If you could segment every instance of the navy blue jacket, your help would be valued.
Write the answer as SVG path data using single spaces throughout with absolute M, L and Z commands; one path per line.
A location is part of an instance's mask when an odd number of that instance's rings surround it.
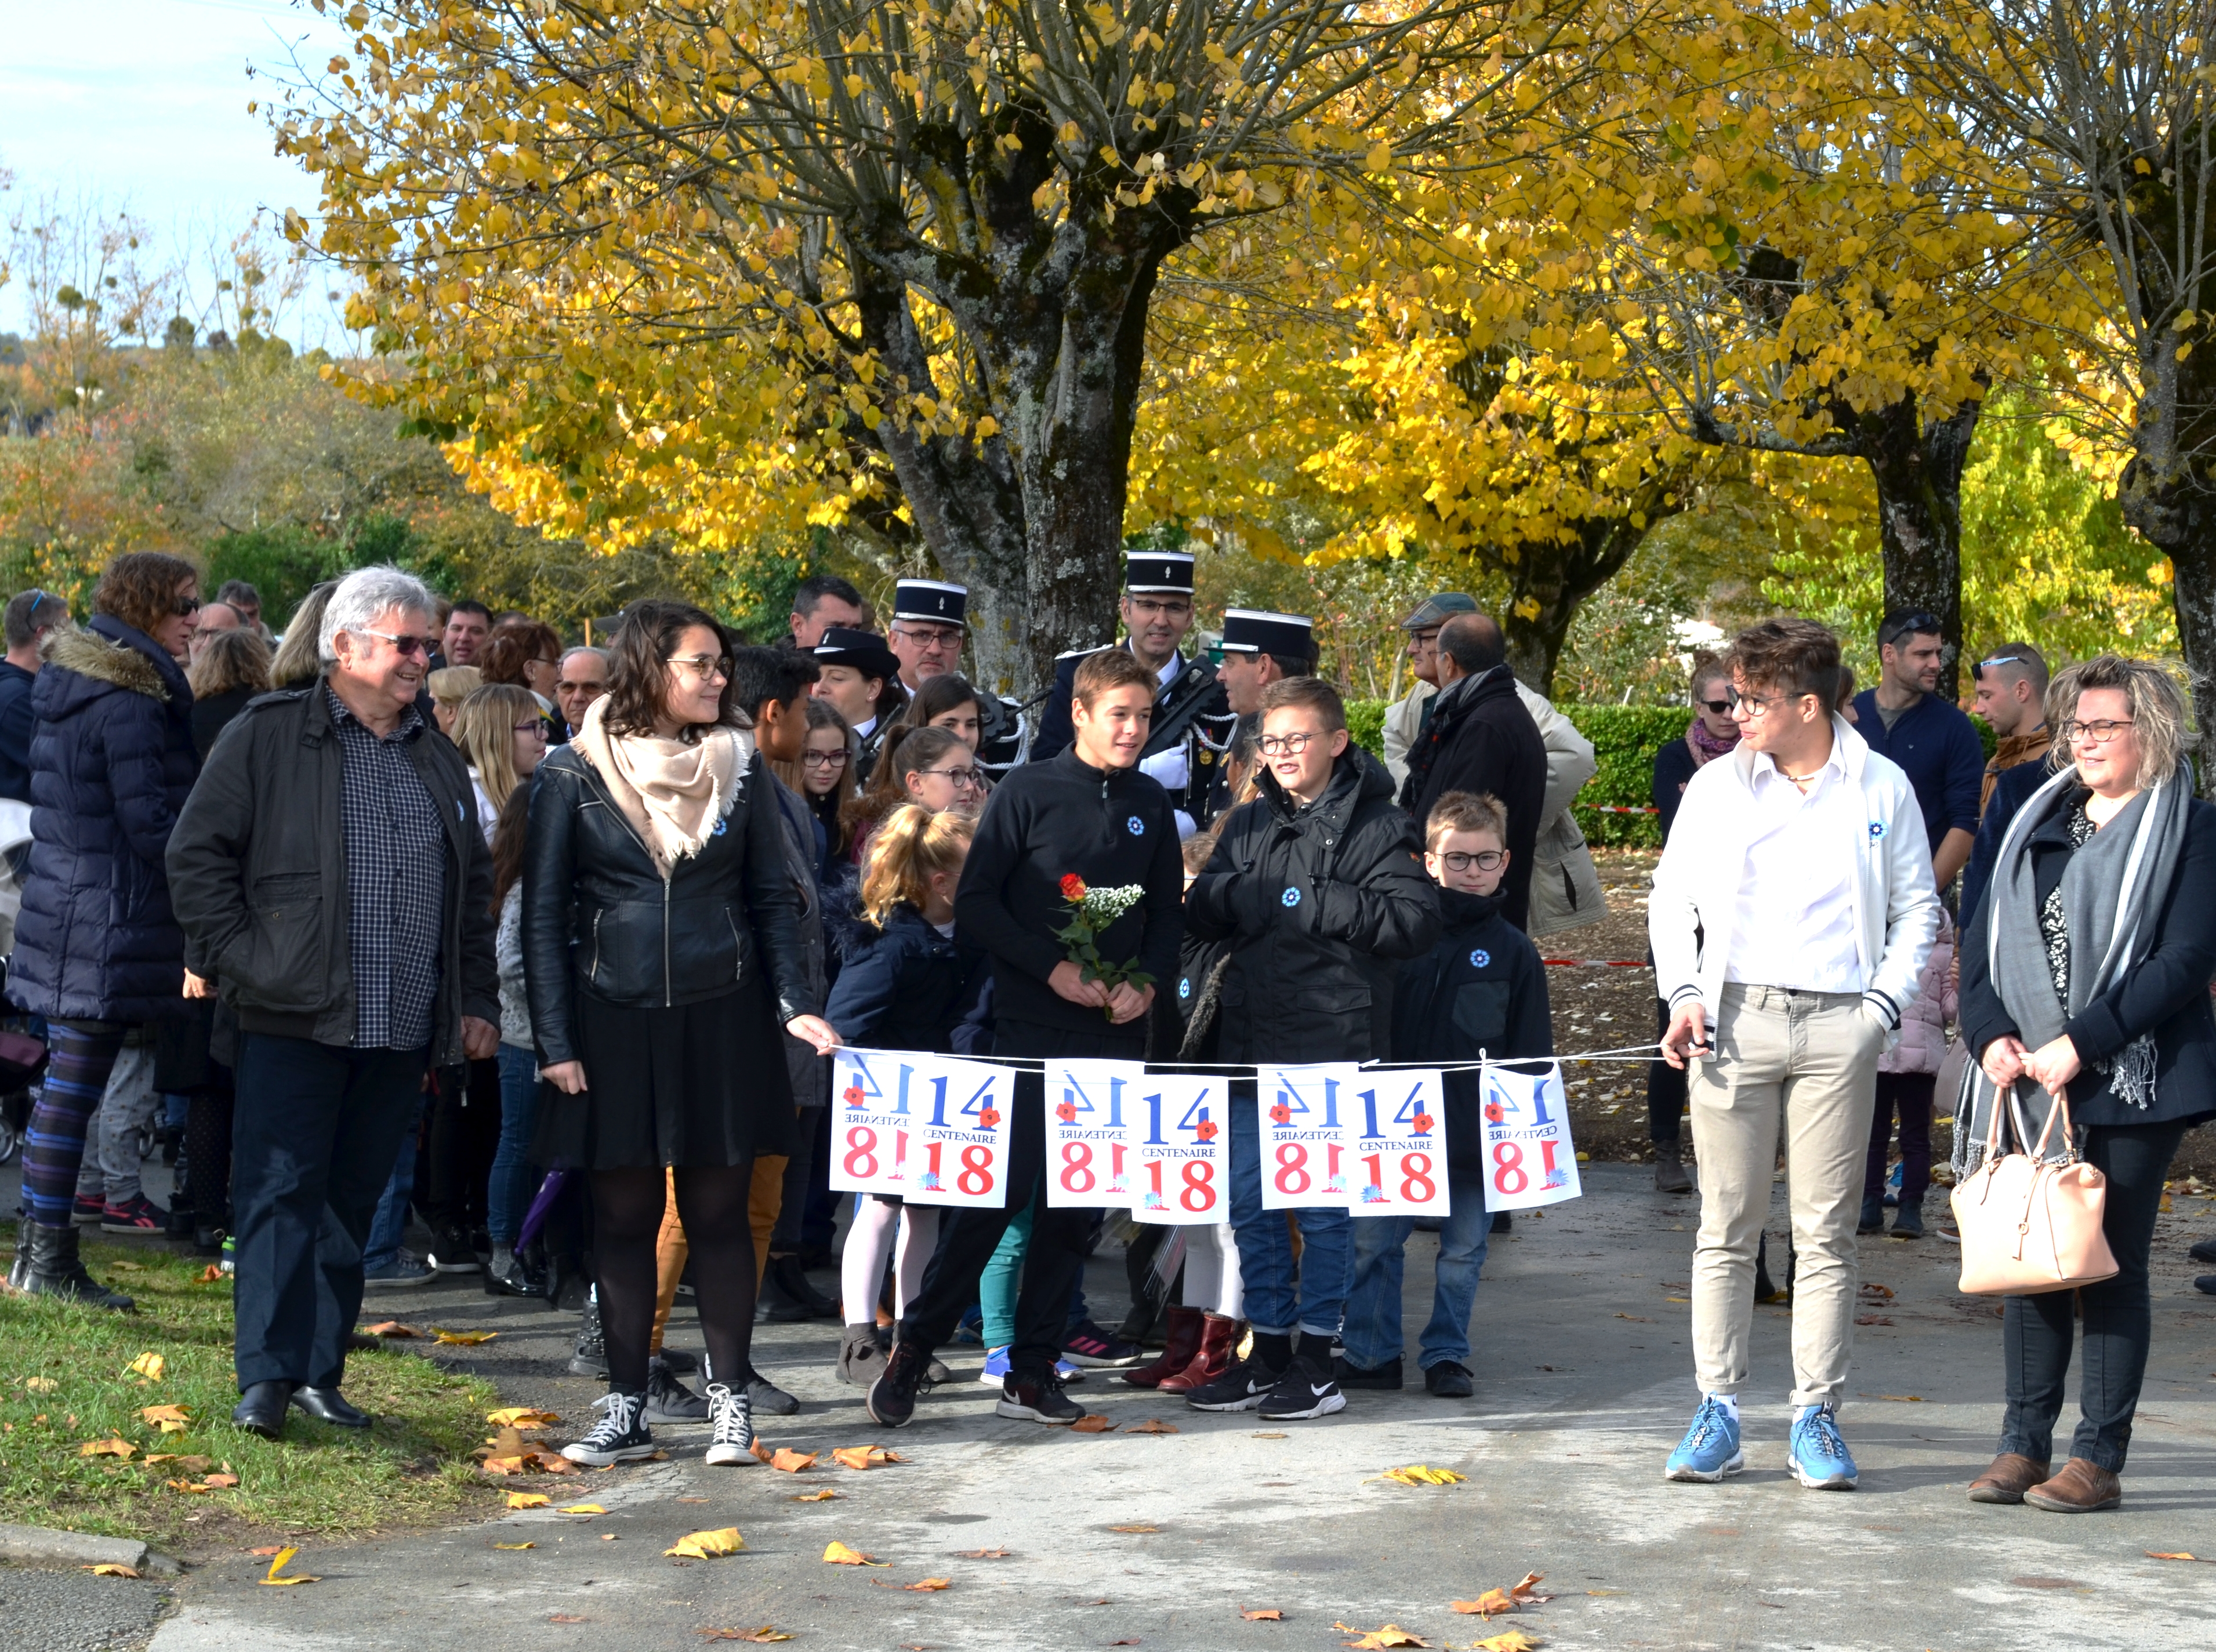
M 902 902 L 889 913 L 883 931 L 871 942 L 865 924 L 857 924 L 842 941 L 847 955 L 824 1012 L 845 1043 L 864 1047 L 956 1053 L 956 1030 L 972 1012 L 987 975 L 987 956 L 982 949 L 940 935 L 911 904 Z
M 9 661 L 0 660 L 0 798 L 30 802 L 29 747 L 35 722 L 32 697 L 36 674 Z
M 188 1016 L 193 1008 L 182 996 L 185 942 L 172 907 L 164 857 L 170 836 L 200 769 L 191 730 L 192 696 L 182 669 L 147 636 L 108 616 L 98 616 L 87 631 L 57 634 L 33 691 L 38 725 L 31 746 L 33 839 L 8 992 L 22 1010 L 53 1019 L 138 1023 Z
M 2010 823 L 2027 801 L 2053 772 L 2043 759 L 2035 759 L 2001 771 L 1985 808 L 1972 851 L 1962 874 L 1959 922 L 1964 928 L 1970 923 L 1991 875 L 2000 844 Z
M 1444 924 L 1439 940 L 1425 953 L 1400 965 L 1394 1003 L 1394 1058 L 1401 1060 L 1454 1062 L 1512 1057 L 1550 1058 L 1554 1053 L 1550 1010 L 1543 967 L 1532 942 L 1505 917 L 1505 891 L 1487 897 L 1442 887 L 1438 892 Z M 1444 1075 L 1449 1172 L 1457 1180 L 1482 1179 L 1485 1167 L 1480 1074 L 1474 1070 Z
M 1925 820 L 1930 846 L 1934 852 L 1950 829 L 1976 832 L 1985 756 L 1974 725 L 1965 713 L 1936 695 L 1925 695 L 1887 729 L 1873 688 L 1856 696 L 1856 729 L 1871 750 L 1899 765 L 1910 780 Z

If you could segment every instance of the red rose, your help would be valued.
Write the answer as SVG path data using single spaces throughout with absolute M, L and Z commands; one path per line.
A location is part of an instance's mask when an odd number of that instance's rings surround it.
M 1062 875 L 1060 883 L 1061 894 L 1065 900 L 1072 902 L 1081 901 L 1088 893 L 1087 887 L 1080 875 L 1072 873 Z

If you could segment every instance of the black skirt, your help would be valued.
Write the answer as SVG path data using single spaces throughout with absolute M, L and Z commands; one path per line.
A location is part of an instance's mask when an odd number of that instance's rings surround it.
M 578 988 L 575 1012 L 579 1053 L 589 1088 L 576 1096 L 547 1087 L 541 1103 L 533 1155 L 539 1164 L 588 1170 L 726 1167 L 763 1155 L 791 1155 L 795 1113 L 782 1046 L 783 1035 L 759 981 L 750 978 L 730 993 L 677 1007 L 643 1009 L 615 1005 Z

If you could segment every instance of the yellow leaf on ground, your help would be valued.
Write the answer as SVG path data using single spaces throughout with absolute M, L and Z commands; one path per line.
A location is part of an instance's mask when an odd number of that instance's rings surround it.
M 99 1575 L 119 1576 L 136 1579 L 141 1576 L 140 1572 L 132 1567 L 118 1563 L 100 1563 L 80 1568 Z
M 520 1474 L 532 1471 L 527 1465 L 532 1459 L 521 1455 L 517 1456 L 487 1458 L 481 1465 L 482 1471 L 488 1475 L 502 1476 Z
M 758 1628 L 748 1630 L 732 1628 L 704 1628 L 697 1632 L 705 1639 L 733 1641 L 754 1643 L 766 1643 L 791 1640 L 793 1637 L 770 1625 L 762 1625 Z
M 1533 1652 L 1543 1643 L 1517 1631 L 1510 1631 L 1499 1635 L 1473 1643 L 1473 1652 Z
M 1104 1414 L 1086 1414 L 1069 1425 L 1070 1432 L 1089 1434 L 1111 1431 L 1114 1426 Z
M 1509 1588 L 1509 1594 L 1519 1603 L 1550 1600 L 1554 1596 L 1538 1594 L 1536 1587 L 1543 1581 L 1544 1575 L 1530 1571 Z
M 219 1264 L 209 1263 L 204 1267 L 198 1277 L 198 1282 L 204 1284 L 219 1282 L 225 1277 Z
M 543 1428 L 557 1425 L 562 1421 L 558 1416 L 551 1412 L 527 1407 L 515 1407 L 499 1409 L 486 1414 L 486 1422 L 496 1427 L 523 1428 Z
M 532 1492 L 511 1491 L 507 1494 L 507 1506 L 513 1509 L 532 1508 L 548 1506 L 551 1500 L 546 1495 Z
M 505 1543 L 496 1543 L 493 1545 L 495 1549 L 502 1551 L 516 1551 L 535 1549 L 536 1544 L 526 1540 L 526 1542 L 510 1544 Z
M 366 1328 L 366 1334 L 386 1339 L 407 1339 L 420 1338 L 421 1333 L 410 1326 L 397 1321 L 386 1321 Z
M 1401 1629 L 1396 1624 L 1389 1624 L 1379 1629 L 1367 1632 L 1359 1640 L 1343 1643 L 1346 1646 L 1361 1649 L 1364 1652 L 1374 1652 L 1377 1649 L 1409 1648 L 1429 1648 L 1429 1643 Z
M 1155 1526 L 1144 1524 L 1116 1525 L 1109 1528 L 1117 1532 L 1143 1534 L 1158 1532 L 1161 1529 Z
M 797 1474 L 814 1465 L 818 1459 L 818 1453 L 804 1453 L 788 1448 L 779 1448 L 768 1460 L 771 1467 L 782 1471 Z
M 793 1497 L 792 1501 L 810 1502 L 819 1502 L 836 1499 L 840 1495 L 827 1487 L 813 1493 L 798 1495 Z
M 240 1483 L 239 1477 L 231 1473 L 215 1473 L 206 1477 L 206 1484 L 212 1489 L 226 1489 L 237 1486 Z
M 52 1391 L 59 1386 L 57 1379 L 45 1377 L 30 1377 L 23 1379 L 22 1386 L 30 1391 L 44 1393 Z
M 85 1457 L 113 1456 L 121 1459 L 127 1459 L 136 1454 L 137 1447 L 130 1442 L 112 1436 L 105 1439 L 85 1442 L 79 1448 L 79 1456 Z
M 1379 1478 L 1409 1485 L 1449 1485 L 1463 1483 L 1467 1477 L 1453 1471 L 1432 1468 L 1422 1464 L 1389 1469 Z
M 2198 1561 L 2203 1563 L 2216 1563 L 2187 1551 L 2163 1552 L 2148 1551 L 2144 1551 L 2148 1557 L 2161 1560 L 2193 1562 Z
M 951 1580 L 944 1578 L 926 1578 L 905 1587 L 908 1592 L 938 1592 L 951 1589 Z
M 1505 1590 L 1496 1588 L 1487 1591 L 1476 1600 L 1454 1600 L 1450 1603 L 1451 1610 L 1459 1613 L 1480 1615 L 1488 1617 L 1496 1613 L 1513 1612 L 1518 1603 Z
M 129 1373 L 136 1373 L 149 1381 L 160 1381 L 166 1372 L 166 1360 L 164 1355 L 150 1351 L 143 1353 L 131 1363 L 127 1369 Z
M 991 1548 L 969 1551 L 959 1551 L 962 1557 L 975 1559 L 1002 1559 L 1013 1557 L 1010 1552 L 1004 1548 Z
M 1263 1609 L 1242 1610 L 1240 1614 L 1243 1618 L 1249 1621 L 1282 1621 L 1283 1615 L 1281 1609 Z
M 205 1495 L 216 1488 L 205 1482 L 197 1483 L 186 1478 L 167 1480 L 166 1484 L 170 1490 L 187 1495 Z
M 889 1564 L 878 1561 L 838 1541 L 834 1541 L 828 1545 L 823 1555 L 823 1561 L 827 1563 L 869 1566 Z
M 433 1326 L 432 1336 L 437 1344 L 463 1346 L 477 1346 L 496 1339 L 499 1332 L 481 1330 L 452 1331 Z
M 596 1503 L 584 1502 L 559 1508 L 557 1512 L 565 1515 L 594 1515 L 603 1514 L 608 1512 L 606 1508 Z
M 299 1552 L 297 1547 L 287 1546 L 280 1550 L 272 1561 L 267 1575 L 259 1582 L 264 1586 L 289 1586 L 321 1581 L 315 1576 L 305 1575 L 280 1575 Z
M 692 1558 L 707 1558 L 729 1555 L 743 1550 L 746 1545 L 736 1526 L 694 1532 L 680 1539 L 676 1545 L 662 1552 L 667 1556 Z
M 898 1463 L 904 1460 L 899 1454 L 882 1446 L 869 1446 L 859 1447 L 837 1448 L 831 1453 L 835 1460 L 851 1470 L 865 1470 L 885 1464 Z
M 142 1419 L 149 1425 L 175 1423 L 181 1426 L 189 1422 L 189 1413 L 184 1406 L 177 1404 L 162 1404 L 141 1408 Z
M 1180 1432 L 1176 1426 L 1157 1418 L 1150 1418 L 1130 1426 L 1123 1430 L 1128 1434 L 1150 1434 L 1154 1435 L 1173 1434 Z

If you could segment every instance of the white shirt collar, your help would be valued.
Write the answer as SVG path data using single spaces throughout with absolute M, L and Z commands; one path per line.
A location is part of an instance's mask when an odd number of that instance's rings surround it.
M 1185 663 L 1182 656 L 1173 652 L 1168 661 L 1157 673 L 1158 682 L 1162 688 L 1169 687 L 1181 672 Z
M 855 727 L 855 733 L 858 739 L 865 740 L 868 739 L 877 725 L 880 718 L 873 716 L 866 722 Z
M 1766 778 L 1774 778 L 1786 784 L 1793 783 L 1778 767 L 1770 752 L 1761 751 L 1754 753 L 1752 782 L 1759 787 Z M 1816 772 L 1819 775 L 1825 770 L 1835 770 L 1844 780 L 1846 772 L 1843 744 L 1835 728 L 1831 747 L 1825 761 Z

